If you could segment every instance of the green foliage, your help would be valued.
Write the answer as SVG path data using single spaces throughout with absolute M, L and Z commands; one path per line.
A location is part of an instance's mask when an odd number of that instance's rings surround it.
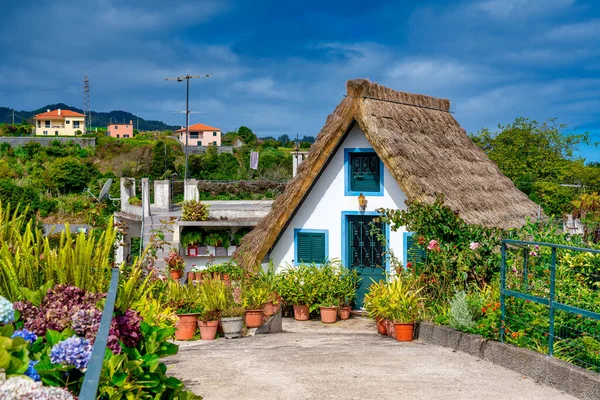
M 373 284 L 369 287 L 369 291 L 365 296 L 365 308 L 371 317 L 385 319 L 400 323 L 411 323 L 419 320 L 423 313 L 423 309 L 421 293 L 422 289 L 417 279 L 409 275 L 401 275 L 387 282 L 382 281 Z
M 182 207 L 183 207 L 182 220 L 185 221 L 204 221 L 208 220 L 209 216 L 209 206 L 197 200 L 188 200 L 183 202 Z
M 22 300 L 24 296 L 22 287 L 35 291 L 50 281 L 59 284 L 69 284 L 77 286 L 87 291 L 97 292 L 106 291 L 110 277 L 111 258 L 113 254 L 116 232 L 111 222 L 99 236 L 93 233 L 73 235 L 67 227 L 61 234 L 58 246 L 51 246 L 49 238 L 44 236 L 41 230 L 33 227 L 32 221 L 16 211 L 12 213 L 9 208 L 0 207 L 0 278 L 0 294 L 12 301 Z
M 203 310 L 199 318 L 204 321 L 209 321 L 218 319 L 221 312 L 224 310 L 233 302 L 231 290 L 223 281 L 216 279 L 206 279 L 199 287 L 199 303 Z
M 187 227 L 182 230 L 180 239 L 182 247 L 186 248 L 191 245 L 199 245 L 203 243 L 204 231 L 200 229 L 196 228 L 191 228 Z
M 30 361 L 27 341 L 20 337 L 10 338 L 14 331 L 14 328 L 12 324 L 7 324 L 9 325 L 0 326 L 0 370 L 6 373 L 7 377 L 20 374 L 24 374 L 28 367 Z
M 566 125 L 559 124 L 553 119 L 543 123 L 525 118 L 518 118 L 512 123 L 505 126 L 499 125 L 498 131 L 494 132 L 483 129 L 470 137 L 496 163 L 502 172 L 512 180 L 519 189 L 529 195 L 531 199 L 541 205 L 548 215 L 561 215 L 569 210 L 569 204 L 577 194 L 576 189 L 559 186 L 564 183 L 571 183 L 587 185 L 597 185 L 600 173 L 592 167 L 584 166 L 584 160 L 573 156 L 581 143 L 589 143 L 588 133 L 566 133 Z
M 450 301 L 449 319 L 449 323 L 453 328 L 458 329 L 469 329 L 473 327 L 475 323 L 467 301 L 467 295 L 465 291 L 458 291 Z
M 175 155 L 172 149 L 163 141 L 157 141 L 152 150 L 151 176 L 156 179 L 167 179 L 175 170 Z
M 52 187 L 59 191 L 64 193 L 79 192 L 86 188 L 92 176 L 96 171 L 94 167 L 90 164 L 82 163 L 81 160 L 71 156 L 72 157 L 57 158 L 49 165 L 47 173 L 48 180 L 47 183 L 49 187 Z
M 242 303 L 244 308 L 248 310 L 258 310 L 263 308 L 265 303 L 269 302 L 270 291 L 268 286 L 263 282 L 256 280 L 251 283 L 244 286 L 242 292 Z

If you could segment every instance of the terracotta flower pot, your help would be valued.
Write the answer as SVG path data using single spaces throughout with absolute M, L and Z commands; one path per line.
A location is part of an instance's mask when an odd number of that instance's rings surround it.
M 378 333 L 382 335 L 387 335 L 387 329 L 386 324 L 384 319 L 378 318 L 377 319 L 377 325 Z
M 242 336 L 242 332 L 243 318 L 241 317 L 230 317 L 226 318 L 221 318 L 221 325 L 223 330 L 224 336 L 228 339 L 234 338 L 238 338 Z
M 195 334 L 197 325 L 197 314 L 180 314 L 177 321 L 176 326 L 175 338 L 178 340 L 188 340 L 193 338 Z
M 170 273 L 170 277 L 175 280 L 177 280 L 181 279 L 182 275 L 182 271 L 180 270 L 171 270 Z
M 194 280 L 198 281 L 202 281 L 203 279 L 203 274 L 200 272 L 194 272 Z
M 350 317 L 351 312 L 351 308 L 348 306 L 344 306 L 346 307 L 340 307 L 338 313 L 339 319 L 342 320 L 348 320 Z
M 295 305 L 293 306 L 294 310 L 294 316 L 295 320 L 302 321 L 310 320 L 309 319 L 309 307 L 306 305 Z
M 414 323 L 395 323 L 394 325 L 395 337 L 397 341 L 413 341 Z
M 273 315 L 274 313 L 274 308 L 273 303 L 274 302 L 270 301 L 264 304 L 264 315 L 268 317 Z
M 263 322 L 264 312 L 263 308 L 260 310 L 247 310 L 245 313 L 245 322 L 247 327 L 250 328 L 257 328 L 261 326 Z
M 274 304 L 273 307 L 274 314 L 276 314 L 281 308 L 281 303 L 276 303 L 278 304 Z
M 204 321 L 198 320 L 197 323 L 200 330 L 201 338 L 203 340 L 214 340 L 216 335 L 218 326 L 219 324 L 219 320 L 211 321 Z
M 337 307 L 320 307 L 321 321 L 324 323 L 335 323 L 337 320 Z
M 223 279 L 225 282 L 229 282 L 231 280 L 230 278 L 230 274 L 223 274 Z
M 187 272 L 187 281 L 189 282 L 193 281 L 195 277 L 195 273 L 193 272 Z
M 386 332 L 387 336 L 391 337 L 393 336 L 394 326 L 393 322 L 389 320 L 385 320 L 386 330 Z

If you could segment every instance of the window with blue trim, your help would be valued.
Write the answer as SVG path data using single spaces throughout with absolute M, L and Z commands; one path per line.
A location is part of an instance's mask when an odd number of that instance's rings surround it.
M 295 264 L 306 263 L 313 263 L 320 264 L 325 263 L 328 257 L 327 240 L 327 235 L 326 231 L 306 230 L 295 230 Z
M 415 237 L 413 232 L 404 232 L 404 266 L 406 267 L 409 262 L 414 266 L 420 265 L 426 262 L 427 257 L 427 253 L 425 249 L 425 246 L 420 244 Z
M 369 148 L 359 148 L 353 149 L 347 148 L 345 152 L 345 195 L 350 196 L 362 194 L 373 196 L 383 196 L 383 164 L 373 149 Z

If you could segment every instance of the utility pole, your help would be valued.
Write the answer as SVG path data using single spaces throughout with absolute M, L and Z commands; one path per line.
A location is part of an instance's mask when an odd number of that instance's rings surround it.
M 189 83 L 190 79 L 210 77 L 212 73 L 204 75 L 186 75 L 181 77 L 171 78 L 166 78 L 167 81 L 175 81 L 179 82 L 186 81 L 186 128 L 185 157 L 185 173 L 184 180 L 188 180 L 188 153 L 189 131 Z

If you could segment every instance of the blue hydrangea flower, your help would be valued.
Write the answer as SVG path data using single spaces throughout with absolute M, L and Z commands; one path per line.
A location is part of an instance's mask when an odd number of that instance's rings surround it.
M 35 370 L 35 365 L 40 361 L 37 361 L 31 360 L 29 364 L 28 368 L 25 372 L 25 374 L 35 381 L 40 381 L 41 379 L 40 375 L 38 374 L 36 368 Z
M 17 337 L 21 337 L 31 343 L 34 343 L 37 339 L 37 335 L 29 330 L 24 328 L 25 329 L 15 331 L 12 335 L 11 337 L 13 338 Z
M 4 297 L 0 296 L 0 324 L 8 324 L 14 322 L 15 314 L 13 306 L 11 302 Z
M 72 365 L 79 369 L 86 368 L 91 357 L 92 345 L 88 339 L 80 338 L 75 335 L 53 346 L 50 356 L 52 364 L 61 364 Z

